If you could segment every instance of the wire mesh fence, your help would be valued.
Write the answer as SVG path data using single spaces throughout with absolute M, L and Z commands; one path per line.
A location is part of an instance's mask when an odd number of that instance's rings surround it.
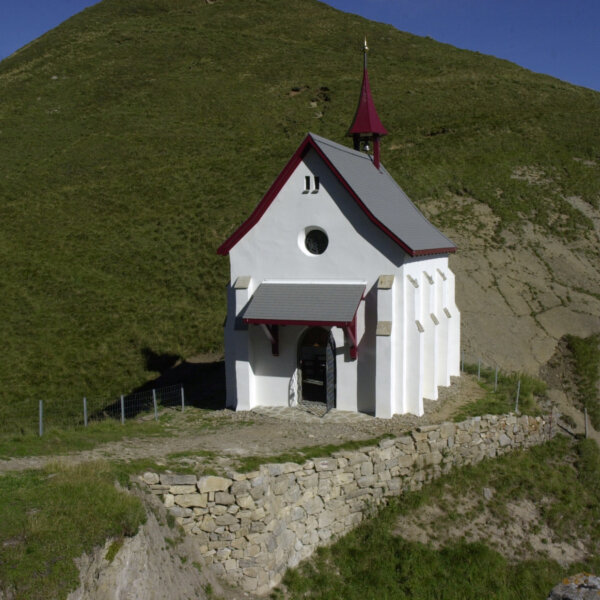
M 465 373 L 475 376 L 482 387 L 491 393 L 492 398 L 487 398 L 487 407 L 494 413 L 509 412 L 535 414 L 539 412 L 535 398 L 544 396 L 547 386 L 540 380 L 525 373 L 516 372 L 508 373 L 501 370 L 498 365 L 473 352 L 461 351 L 460 368 L 461 374 Z
M 197 395 L 206 400 L 193 385 L 189 390 L 196 400 L 188 399 L 183 384 L 177 384 L 146 389 L 108 399 L 104 398 L 83 397 L 78 399 L 36 399 L 17 401 L 7 406 L 0 406 L 0 434 L 19 435 L 27 433 L 42 433 L 52 428 L 69 429 L 87 426 L 94 423 L 110 420 L 123 423 L 132 419 L 157 420 L 161 410 L 168 407 L 184 411 L 187 404 L 199 405 Z M 535 402 L 532 396 L 543 394 L 543 384 L 538 380 L 525 374 L 503 372 L 498 367 L 475 353 L 462 351 L 460 362 L 460 372 L 476 376 L 481 385 L 493 394 L 493 399 L 487 398 L 487 406 L 473 406 L 471 410 L 497 413 L 510 412 L 535 413 Z M 219 395 L 218 390 L 210 390 L 210 397 Z M 199 388 L 207 387 L 201 384 Z
M 139 391 L 109 399 L 83 397 L 77 400 L 48 399 L 44 400 L 25 400 L 11 406 L 10 412 L 0 413 L 0 433 L 24 434 L 36 431 L 40 435 L 50 428 L 68 429 L 78 427 L 86 427 L 92 423 L 108 420 L 119 421 L 123 423 L 130 419 L 146 416 L 150 419 L 158 419 L 159 411 L 167 407 L 173 407 L 184 411 L 186 403 L 185 392 L 183 385 L 173 385 L 164 387 Z

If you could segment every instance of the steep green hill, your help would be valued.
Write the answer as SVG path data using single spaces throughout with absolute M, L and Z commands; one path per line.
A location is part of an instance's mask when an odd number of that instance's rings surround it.
M 228 262 L 214 253 L 217 247 L 249 213 L 309 129 L 342 143 L 355 109 L 361 76 L 361 45 L 364 34 L 370 39 L 370 78 L 378 111 L 390 135 L 383 140 L 382 161 L 418 205 L 435 207 L 433 220 L 450 235 L 468 222 L 477 230 L 477 210 L 457 197 L 491 209 L 493 227 L 484 239 L 490 248 L 502 249 L 508 231 L 518 241 L 523 224 L 568 243 L 593 242 L 593 219 L 564 198 L 577 197 L 593 212 L 600 202 L 600 94 L 522 69 L 513 64 L 418 37 L 338 11 L 313 0 L 219 0 L 211 5 L 195 0 L 103 0 L 0 63 L 0 348 L 0 402 L 13 405 L 28 398 L 67 398 L 113 394 L 136 387 L 156 374 L 147 370 L 142 349 L 185 356 L 221 350 Z M 593 299 L 600 290 L 587 288 L 581 292 Z M 598 257 L 592 245 L 590 262 Z

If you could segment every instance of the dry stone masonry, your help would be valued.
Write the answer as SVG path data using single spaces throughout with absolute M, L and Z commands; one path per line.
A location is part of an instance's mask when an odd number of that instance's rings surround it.
M 591 574 L 583 573 L 566 578 L 552 590 L 547 600 L 598 600 L 600 597 L 600 577 Z
M 378 445 L 354 451 L 338 451 L 331 456 L 307 461 L 303 464 L 288 463 L 266 464 L 251 473 L 229 473 L 227 477 L 145 473 L 143 479 L 155 494 L 162 495 L 165 505 L 185 531 L 196 538 L 206 562 L 220 575 L 250 591 L 260 594 L 265 593 L 280 581 L 284 572 L 312 554 L 316 548 L 349 531 L 361 522 L 367 510 L 406 490 L 415 490 L 454 467 L 477 463 L 483 459 L 495 457 L 515 449 L 528 447 L 551 439 L 557 428 L 551 426 L 557 416 L 535 417 L 509 415 L 497 416 L 489 415 L 464 421 L 419 427 L 408 435 L 380 441 Z

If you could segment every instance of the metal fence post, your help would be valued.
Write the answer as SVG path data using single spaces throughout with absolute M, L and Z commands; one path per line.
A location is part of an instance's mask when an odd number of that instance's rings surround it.
M 124 424 L 125 422 L 125 418 L 124 399 L 124 395 L 121 395 L 120 397 L 121 411 L 121 424 Z
M 157 407 L 156 390 L 154 388 L 152 391 L 153 401 L 154 413 L 155 421 L 157 421 L 158 420 Z
M 43 437 L 43 401 L 39 399 L 39 437 Z
M 84 425 L 86 428 L 88 424 L 87 405 L 87 401 L 86 397 L 83 397 L 83 405 L 84 421 Z
M 519 378 L 518 382 L 516 398 L 515 413 L 518 413 L 519 411 L 519 401 L 520 389 L 521 381 Z
M 184 412 L 185 406 L 185 399 L 184 392 L 184 388 L 182 385 L 181 390 L 181 404 L 182 412 Z
M 480 380 L 481 366 L 481 358 L 479 358 L 478 363 L 478 370 L 477 375 L 478 381 Z

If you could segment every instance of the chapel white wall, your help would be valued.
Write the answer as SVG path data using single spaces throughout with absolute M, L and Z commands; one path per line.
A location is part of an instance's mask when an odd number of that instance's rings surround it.
M 404 261 L 405 253 L 366 218 L 363 212 L 312 149 L 289 178 L 260 220 L 230 251 L 232 282 L 240 275 L 251 275 L 258 283 L 264 280 L 333 281 L 364 281 L 370 290 L 380 273 L 392 272 Z M 328 236 L 329 244 L 325 253 L 321 255 L 313 255 L 304 249 L 304 229 L 313 226 L 324 228 Z M 318 193 L 302 193 L 306 175 L 320 177 L 320 189 Z M 343 204 L 344 215 L 339 209 Z
M 460 314 L 454 302 L 454 275 L 449 269 L 447 256 L 411 258 L 367 219 L 362 211 L 312 149 L 289 178 L 262 218 L 230 251 L 232 284 L 239 276 L 251 276 L 252 283 L 247 293 L 246 303 L 262 281 L 345 282 L 365 282 L 365 301 L 361 302 L 357 323 L 358 360 L 350 361 L 342 330 L 334 326 L 333 333 L 337 348 L 337 408 L 344 410 L 362 410 L 386 417 L 405 412 L 423 414 L 423 396 L 436 399 L 438 385 L 448 385 L 450 376 L 459 374 Z M 236 358 L 226 357 L 228 406 L 246 409 L 258 405 L 286 405 L 289 401 L 290 382 L 297 367 L 297 347 L 304 328 L 297 326 L 280 327 L 280 357 L 272 356 L 270 343 L 259 327 L 249 326 L 247 332 L 233 331 L 228 325 L 236 319 L 230 317 L 226 329 L 226 356 L 233 347 Z M 304 248 L 305 229 L 316 226 L 325 230 L 330 241 L 323 255 L 311 255 Z M 377 280 L 381 274 L 394 275 L 391 306 L 386 308 L 386 319 L 379 315 Z M 392 320 L 391 333 L 388 340 L 380 340 L 375 331 L 379 320 Z M 306 175 L 320 178 L 319 193 L 302 193 Z M 229 314 L 239 315 L 245 304 L 243 295 L 229 304 Z

